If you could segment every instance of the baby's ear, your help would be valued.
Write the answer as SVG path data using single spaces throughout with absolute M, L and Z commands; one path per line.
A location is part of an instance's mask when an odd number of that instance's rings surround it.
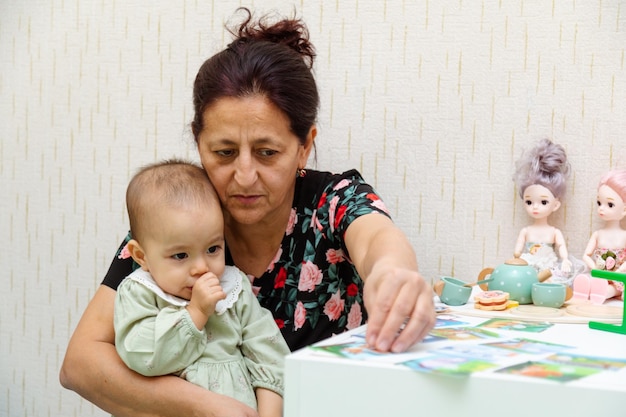
M 143 270 L 149 271 L 145 252 L 139 243 L 139 242 L 132 238 L 127 244 L 127 248 L 132 257 L 136 263 L 140 265 Z
M 555 202 L 555 207 L 553 208 L 553 212 L 557 211 L 560 208 L 561 204 L 560 200 L 558 199 L 556 199 Z

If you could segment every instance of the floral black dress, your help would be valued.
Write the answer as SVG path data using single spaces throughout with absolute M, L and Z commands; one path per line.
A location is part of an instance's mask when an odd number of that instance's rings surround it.
M 388 216 L 387 210 L 381 199 L 355 169 L 341 174 L 307 170 L 306 175 L 297 179 L 293 205 L 288 225 L 280 248 L 264 274 L 259 277 L 249 276 L 254 290 L 261 305 L 271 311 L 287 343 L 292 351 L 364 324 L 367 317 L 363 302 L 363 282 L 351 261 L 343 240 L 344 234 L 351 222 L 360 216 L 375 212 Z M 120 282 L 137 267 L 125 250 L 129 235 L 122 244 L 104 279 L 103 284 L 116 289 Z M 227 250 L 225 263 L 232 265 L 232 258 Z

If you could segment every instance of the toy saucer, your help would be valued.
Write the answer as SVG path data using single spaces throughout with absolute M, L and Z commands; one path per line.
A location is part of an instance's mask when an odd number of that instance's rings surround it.
M 573 304 L 566 307 L 567 313 L 578 316 L 586 317 L 590 317 L 603 319 L 617 319 L 622 317 L 622 308 L 615 306 L 600 305 L 590 304 Z
M 538 306 L 532 305 L 521 305 L 511 309 L 510 312 L 511 315 L 522 317 L 538 317 L 548 319 L 562 316 L 564 313 L 560 310 L 555 308 Z

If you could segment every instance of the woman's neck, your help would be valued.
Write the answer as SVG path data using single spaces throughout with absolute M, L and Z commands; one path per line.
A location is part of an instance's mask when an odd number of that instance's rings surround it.
M 225 236 L 234 264 L 245 273 L 258 277 L 262 275 L 276 255 L 280 247 L 288 224 L 291 208 L 290 206 L 280 212 L 276 212 L 270 217 L 254 224 L 242 224 L 225 215 Z

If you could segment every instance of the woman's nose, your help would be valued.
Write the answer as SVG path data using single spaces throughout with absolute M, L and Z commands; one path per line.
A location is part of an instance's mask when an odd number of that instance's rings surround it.
M 237 183 L 242 186 L 248 186 L 253 185 L 257 178 L 257 171 L 252 158 L 243 155 L 238 158 L 237 164 L 236 162 L 235 176 L 234 178 Z

